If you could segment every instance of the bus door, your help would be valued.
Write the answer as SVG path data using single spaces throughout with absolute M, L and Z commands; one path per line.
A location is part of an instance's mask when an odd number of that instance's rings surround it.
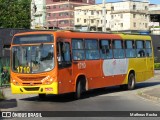
M 147 68 L 146 79 L 147 79 L 153 76 L 153 65 L 154 61 L 152 53 L 152 48 L 151 41 L 147 40 L 145 44 L 146 48 L 146 64 Z
M 58 69 L 58 83 L 59 93 L 63 93 L 72 92 L 72 89 L 70 88 L 74 88 L 70 85 L 72 85 L 71 77 L 72 75 L 71 60 L 70 47 L 70 43 L 68 42 L 57 42 L 57 53 Z
M 145 48 L 145 42 L 141 40 L 137 40 L 139 41 L 136 41 L 136 50 L 137 54 L 136 67 L 136 73 L 137 81 L 139 82 L 145 80 L 146 73 L 147 69 L 146 61 Z

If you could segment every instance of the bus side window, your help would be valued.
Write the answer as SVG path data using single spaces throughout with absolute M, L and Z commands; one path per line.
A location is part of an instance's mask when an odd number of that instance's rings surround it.
M 84 60 L 85 58 L 84 46 L 83 39 L 80 39 L 76 38 L 78 39 L 75 38 L 73 39 L 72 40 L 72 56 L 73 58 L 72 59 L 77 61 L 78 60 Z
M 144 41 L 140 40 L 136 41 L 136 47 L 137 57 L 145 57 L 145 46 Z
M 113 46 L 114 58 L 119 59 L 121 59 L 125 57 L 123 46 L 123 41 L 121 40 L 114 40 L 113 42 Z
M 100 54 L 102 59 L 109 59 L 113 58 L 113 55 L 111 47 L 111 40 L 100 40 L 100 45 L 99 43 L 100 47 Z
M 98 45 L 98 41 L 95 39 L 87 39 L 85 40 L 85 44 L 86 58 L 88 60 L 96 60 L 100 58 Z
M 152 57 L 152 52 L 151 41 L 147 40 L 145 43 L 146 49 L 146 56 L 148 57 Z
M 126 57 L 128 58 L 132 58 L 136 57 L 135 48 L 134 41 L 132 40 L 126 40 L 125 43 L 125 47 Z

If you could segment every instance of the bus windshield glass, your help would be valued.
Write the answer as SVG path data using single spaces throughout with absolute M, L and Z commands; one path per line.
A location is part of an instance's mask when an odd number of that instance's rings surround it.
M 43 35 L 29 35 L 15 36 L 13 40 L 13 44 L 25 44 L 38 43 L 42 43 L 46 42 L 44 43 L 53 42 L 53 35 L 45 34 L 41 34 Z
M 12 69 L 14 72 L 27 74 L 32 73 L 39 73 L 49 71 L 53 69 L 54 67 L 54 45 L 52 44 L 43 44 L 43 43 L 39 45 L 27 46 L 13 46 L 12 49 Z

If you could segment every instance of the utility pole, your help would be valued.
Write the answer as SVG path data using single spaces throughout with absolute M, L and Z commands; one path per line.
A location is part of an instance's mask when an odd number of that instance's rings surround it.
M 103 17 L 103 26 L 102 24 L 103 28 L 102 31 L 105 32 L 106 32 L 106 7 L 105 6 L 106 0 L 103 0 L 103 12 L 102 17 L 103 15 L 102 19 Z
M 31 22 L 32 20 L 31 25 L 31 29 L 35 29 L 35 12 L 36 12 L 34 8 L 35 4 L 35 1 L 33 0 L 31 2 Z

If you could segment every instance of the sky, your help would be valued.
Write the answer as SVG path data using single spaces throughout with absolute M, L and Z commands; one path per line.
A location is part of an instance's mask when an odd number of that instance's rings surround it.
M 149 0 L 150 2 L 150 4 L 160 4 L 160 0 Z M 106 2 L 113 2 L 122 1 L 124 0 L 106 0 Z M 96 0 L 96 3 L 102 3 L 103 0 Z M 142 0 L 136 0 L 139 1 L 144 1 Z

